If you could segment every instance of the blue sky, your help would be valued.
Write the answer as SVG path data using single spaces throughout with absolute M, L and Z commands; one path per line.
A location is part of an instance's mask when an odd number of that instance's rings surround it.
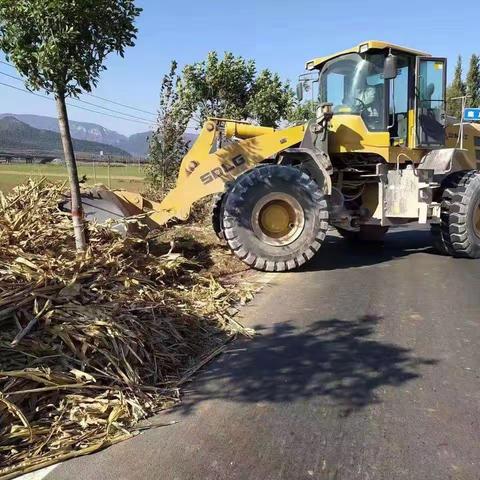
M 480 41 L 478 22 L 480 15 L 480 0 L 462 0 L 454 10 L 451 3 L 444 0 L 363 1 L 351 0 L 272 0 L 210 1 L 184 0 L 176 2 L 157 0 L 138 0 L 137 5 L 145 9 L 138 21 L 139 34 L 136 47 L 128 50 L 125 58 L 111 57 L 95 94 L 149 111 L 156 112 L 161 78 L 168 69 L 171 59 L 176 59 L 182 65 L 202 60 L 211 49 L 221 52 L 228 50 L 245 57 L 255 59 L 259 68 L 269 68 L 295 83 L 298 74 L 302 73 L 306 60 L 350 47 L 367 39 L 385 40 L 426 51 L 438 56 L 448 56 L 450 76 L 457 54 L 462 53 L 466 64 L 471 53 L 480 53 Z M 0 86 L 0 112 L 29 113 L 55 116 L 54 103 Z M 126 135 L 147 129 L 147 125 L 132 123 L 70 108 L 70 119 L 99 123 Z M 18 82 L 0 75 L 0 81 L 21 87 Z M 0 64 L 0 72 L 15 74 L 10 68 Z M 100 102 L 96 99 L 84 98 L 91 102 Z M 103 104 L 116 110 L 115 105 Z M 146 115 L 130 112 L 141 117 Z

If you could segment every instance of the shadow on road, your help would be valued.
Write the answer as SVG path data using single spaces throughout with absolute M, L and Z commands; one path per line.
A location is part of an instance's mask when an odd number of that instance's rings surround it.
M 384 243 L 352 243 L 340 237 L 329 235 L 313 260 L 297 271 L 299 273 L 307 271 L 321 271 L 335 270 L 376 265 L 418 253 L 428 253 L 436 256 L 440 255 L 433 249 L 431 235 L 428 230 L 415 230 L 403 227 L 400 229 L 391 231 L 386 235 Z
M 236 342 L 232 347 L 233 353 L 227 354 L 208 368 L 197 380 L 179 409 L 188 415 L 202 400 L 222 399 L 234 402 L 288 402 L 319 397 L 339 407 L 343 416 L 378 401 L 376 390 L 384 386 L 399 386 L 420 376 L 419 370 L 421 366 L 437 364 L 437 360 L 413 357 L 411 350 L 389 343 L 384 343 L 372 337 L 380 318 L 372 316 L 364 316 L 355 321 L 333 319 L 325 321 L 319 321 L 304 329 L 297 329 L 289 323 L 277 324 L 262 333 L 262 327 L 256 327 L 261 334 L 252 340 Z

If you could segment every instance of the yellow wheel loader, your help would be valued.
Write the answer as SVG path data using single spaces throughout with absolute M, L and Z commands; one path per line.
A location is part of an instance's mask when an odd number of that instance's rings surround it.
M 139 195 L 123 191 L 98 190 L 83 199 L 87 217 L 127 216 L 147 212 L 147 221 L 152 228 L 174 219 L 187 220 L 193 203 L 207 196 L 216 195 L 213 217 L 213 228 L 239 258 L 253 268 L 268 271 L 285 271 L 297 268 L 309 261 L 320 249 L 329 227 L 334 227 L 349 240 L 381 240 L 389 228 L 412 222 L 430 223 L 434 243 L 443 253 L 459 257 L 480 258 L 480 174 L 477 170 L 477 162 L 480 158 L 480 125 L 459 123 L 446 115 L 446 59 L 379 41 L 368 41 L 345 51 L 309 61 L 305 66 L 318 85 L 319 108 L 314 119 L 307 123 L 277 130 L 244 122 L 217 118 L 210 118 L 181 164 L 176 186 L 161 203 L 150 202 Z M 305 77 L 301 78 L 297 93 L 302 100 Z

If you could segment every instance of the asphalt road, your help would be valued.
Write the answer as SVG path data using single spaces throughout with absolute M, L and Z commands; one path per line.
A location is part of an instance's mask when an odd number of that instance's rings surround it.
M 459 260 L 437 255 L 430 249 L 429 232 L 399 230 L 389 233 L 384 247 L 352 247 L 339 238 L 330 237 L 314 262 L 304 271 L 274 276 L 272 282 L 244 313 L 244 322 L 257 328 L 260 334 L 255 340 L 232 343 L 231 351 L 205 369 L 190 388 L 181 407 L 159 417 L 163 421 L 180 423 L 154 430 L 92 456 L 69 461 L 46 476 L 48 480 L 80 479 L 87 480 L 185 480 L 189 479 L 270 480 L 290 479 L 384 480 L 479 480 L 480 472 L 480 261 Z

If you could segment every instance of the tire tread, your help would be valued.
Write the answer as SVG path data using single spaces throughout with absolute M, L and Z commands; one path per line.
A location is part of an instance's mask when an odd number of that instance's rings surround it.
M 480 190 L 480 172 L 473 170 L 456 172 L 445 179 L 443 187 L 440 221 L 440 224 L 432 224 L 431 231 L 434 241 L 435 248 L 442 253 L 457 257 L 470 258 L 479 258 L 480 254 L 480 244 L 469 234 L 468 227 L 468 213 L 469 207 L 476 192 Z

